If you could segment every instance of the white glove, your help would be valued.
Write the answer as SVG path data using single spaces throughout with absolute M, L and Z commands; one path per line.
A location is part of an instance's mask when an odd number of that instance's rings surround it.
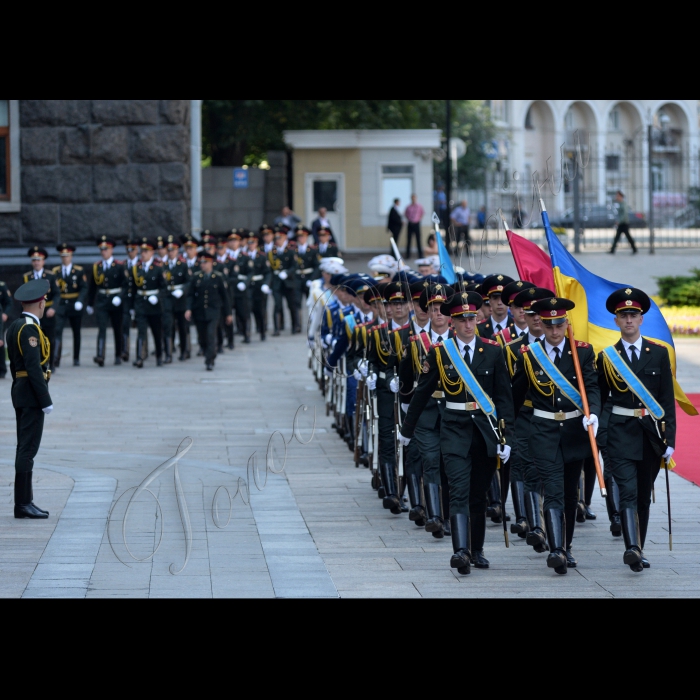
M 372 391 L 376 389 L 377 375 L 373 373 L 367 379 L 367 385 L 368 389 Z
M 118 307 L 120 306 L 122 302 L 121 297 L 117 296 L 115 296 L 112 298 L 112 302 L 113 306 Z
M 590 414 L 590 416 L 588 419 L 585 415 L 583 418 L 583 424 L 584 430 L 588 430 L 589 425 L 593 425 L 594 436 L 597 436 L 598 428 L 599 424 L 598 417 L 594 414 Z
M 241 292 L 243 292 L 246 290 L 246 286 L 245 283 L 241 282 L 240 281 L 237 285 L 237 289 Z
M 333 337 L 331 333 L 329 333 L 324 337 L 323 342 L 324 347 L 326 348 L 330 347 L 332 343 Z
M 154 306 L 158 304 L 158 297 L 154 295 L 152 295 L 148 297 L 148 302 Z
M 410 443 L 411 442 L 411 438 L 404 437 L 401 433 L 398 437 L 399 442 L 403 447 L 407 447 Z
M 184 293 L 182 289 L 177 289 L 172 292 L 172 296 L 177 299 L 180 299 L 183 295 Z
M 511 453 L 511 447 L 508 445 L 499 445 L 497 452 L 503 463 L 505 463 L 509 460 Z
M 83 305 L 82 302 L 77 301 L 74 306 L 74 308 L 76 311 L 80 311 L 83 309 Z
M 367 377 L 368 373 L 368 362 L 365 360 L 361 360 L 358 365 L 358 368 L 363 377 Z
M 135 309 L 131 309 L 129 312 L 131 319 L 134 320 L 135 318 Z
M 281 280 L 285 281 L 288 277 L 288 275 L 286 271 L 284 270 L 280 272 L 279 277 Z
M 360 372 L 356 369 L 353 372 L 353 376 L 358 382 L 362 380 L 362 376 Z
M 89 306 L 87 306 L 87 311 L 88 315 L 93 315 L 94 311 L 93 307 Z
M 313 350 L 315 347 L 315 339 L 311 337 L 309 337 L 308 339 L 307 337 L 309 348 Z
M 663 456 L 667 466 L 669 464 L 673 454 L 674 454 L 675 450 L 674 448 L 669 446 L 666 450 Z
M 407 414 L 410 404 L 408 404 L 402 403 L 401 406 L 402 411 Z
M 263 284 L 261 288 L 261 290 L 264 294 L 269 295 L 272 293 L 270 288 L 267 284 Z
M 49 415 L 53 410 L 53 405 L 51 405 L 41 410 L 47 415 Z
M 400 382 L 399 378 L 395 376 L 391 380 L 389 386 L 392 393 L 398 393 L 400 388 Z
M 313 283 L 311 280 L 307 280 L 309 281 L 306 281 L 306 286 L 310 289 Z

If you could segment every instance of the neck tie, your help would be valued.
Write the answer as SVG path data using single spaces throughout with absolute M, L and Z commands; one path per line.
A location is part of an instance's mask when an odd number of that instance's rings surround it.
M 495 333 L 501 332 L 502 328 L 500 324 L 496 324 L 494 329 Z
M 436 343 L 441 343 L 443 340 L 442 336 L 440 335 L 439 335 L 436 341 Z
M 636 372 L 638 364 L 637 348 L 633 345 L 629 348 L 631 355 L 631 367 L 634 372 Z
M 526 335 L 526 331 L 521 331 L 520 333 L 520 337 L 524 337 Z
M 465 346 L 464 358 L 467 365 L 471 366 L 470 352 L 470 348 L 467 344 L 467 346 Z
M 554 362 L 555 366 L 559 367 L 561 357 L 560 356 L 560 349 L 557 347 L 554 348 L 555 357 Z
M 64 267 L 63 270 L 63 277 L 67 277 L 69 273 L 67 267 Z

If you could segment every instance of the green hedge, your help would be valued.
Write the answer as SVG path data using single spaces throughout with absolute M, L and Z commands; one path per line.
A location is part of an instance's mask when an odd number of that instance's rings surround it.
M 685 276 L 673 277 L 672 276 L 656 278 L 657 280 L 659 291 L 658 293 L 665 303 L 674 306 L 700 306 L 700 269 L 695 269 L 691 270 L 694 276 L 690 277 Z

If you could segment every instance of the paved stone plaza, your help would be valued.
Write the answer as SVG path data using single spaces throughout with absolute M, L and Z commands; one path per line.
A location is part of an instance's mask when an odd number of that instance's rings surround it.
M 603 501 L 597 493 L 592 504 L 600 519 L 579 526 L 573 547 L 580 567 L 563 578 L 550 573 L 541 556 L 515 537 L 506 551 L 500 526 L 489 524 L 485 549 L 493 568 L 461 577 L 449 569 L 450 540 L 436 540 L 407 520 L 384 511 L 369 483 L 369 471 L 353 467 L 352 455 L 331 429 L 319 392 L 307 368 L 307 352 L 303 338 L 288 336 L 243 346 L 218 358 L 215 373 L 206 373 L 199 359 L 158 369 L 152 359 L 142 371 L 129 366 L 97 368 L 91 361 L 95 331 L 86 331 L 83 368 L 61 367 L 50 383 L 56 409 L 48 419 L 36 467 L 35 501 L 52 513 L 48 521 L 15 521 L 12 516 L 14 425 L 8 381 L 2 383 L 0 423 L 0 595 L 7 597 L 488 597 L 500 596 L 568 597 L 693 596 L 700 594 L 700 490 L 673 474 L 674 550 L 668 551 L 664 481 L 659 478 L 646 551 L 653 568 L 637 576 L 622 564 L 622 542 L 609 536 Z M 156 547 L 162 525 L 162 543 L 153 558 L 139 563 L 126 552 L 121 525 L 130 494 L 154 469 L 174 455 L 180 442 L 189 435 L 195 442 L 178 465 L 192 535 L 186 538 L 177 504 L 173 466 L 148 486 L 154 496 L 143 492 L 132 505 L 126 528 L 128 547 L 135 558 L 146 559 Z M 235 495 L 239 478 L 254 482 L 253 470 L 246 474 L 248 458 L 255 451 L 263 485 L 269 437 L 279 431 L 272 441 L 273 469 L 281 467 L 285 442 L 289 442 L 284 476 L 270 475 L 263 491 L 251 488 L 250 506 L 235 497 L 229 525 L 229 496 Z M 297 419 L 297 436 L 308 441 L 313 407 L 318 411 L 317 429 L 311 444 L 301 445 L 292 435 L 294 417 L 300 405 L 311 407 Z M 698 391 L 700 374 L 696 371 L 688 391 Z M 699 364 L 697 345 L 687 358 Z M 183 572 L 173 576 L 185 564 L 188 541 L 192 547 Z M 211 506 L 218 489 L 217 508 Z

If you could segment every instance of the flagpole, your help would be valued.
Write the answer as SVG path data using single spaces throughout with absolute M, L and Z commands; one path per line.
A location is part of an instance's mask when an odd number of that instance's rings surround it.
M 572 325 L 569 320 L 567 331 L 574 363 L 579 391 L 582 398 L 584 413 L 587 419 L 590 418 L 590 411 L 577 348 Z M 601 496 L 606 498 L 607 494 L 603 474 L 599 458 L 599 452 L 593 426 L 589 424 L 588 429 L 588 433 L 600 488 Z M 539 203 L 545 226 L 547 226 L 549 222 L 544 201 L 540 198 Z

